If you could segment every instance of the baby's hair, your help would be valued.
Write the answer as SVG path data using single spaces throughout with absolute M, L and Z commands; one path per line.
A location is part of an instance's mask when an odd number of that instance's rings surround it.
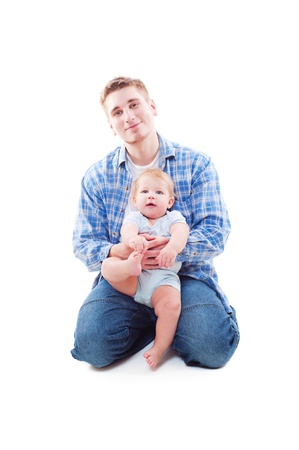
M 139 176 L 133 183 L 133 187 L 132 192 L 133 190 L 133 196 L 137 194 L 138 184 L 142 177 L 146 175 L 158 180 L 162 180 L 167 183 L 169 190 L 170 196 L 171 196 L 175 197 L 174 190 L 174 184 L 170 176 L 165 172 L 158 168 L 150 168 L 152 169 L 148 169 L 140 175 Z

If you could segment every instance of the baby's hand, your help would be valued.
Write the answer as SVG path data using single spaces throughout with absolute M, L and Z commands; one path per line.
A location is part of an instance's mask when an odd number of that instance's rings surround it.
M 129 244 L 130 247 L 140 253 L 144 253 L 148 247 L 149 244 L 147 240 L 142 236 L 137 236 L 135 237 L 130 239 Z
M 177 255 L 177 252 L 173 249 L 165 247 L 165 248 L 162 249 L 156 259 L 158 262 L 160 267 L 162 267 L 169 268 L 173 266 Z

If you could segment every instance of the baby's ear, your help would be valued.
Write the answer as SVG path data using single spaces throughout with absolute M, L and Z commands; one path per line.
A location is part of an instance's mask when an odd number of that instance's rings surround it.
M 170 197 L 169 201 L 168 202 L 168 208 L 166 209 L 169 209 L 173 206 L 174 202 L 174 197 Z

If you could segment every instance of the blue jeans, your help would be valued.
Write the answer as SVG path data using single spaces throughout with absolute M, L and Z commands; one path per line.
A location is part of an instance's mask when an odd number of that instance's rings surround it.
M 96 367 L 104 367 L 122 358 L 135 354 L 155 339 L 156 316 L 153 309 L 145 305 L 135 302 L 132 298 L 120 293 L 111 287 L 107 281 L 102 279 L 89 295 L 79 311 L 75 335 L 74 349 L 70 352 L 75 359 L 86 362 Z M 214 290 L 201 281 L 186 277 L 181 277 L 182 309 L 175 337 L 173 343 L 173 347 L 183 359 L 186 364 L 210 368 L 218 368 L 224 366 L 230 359 L 234 353 L 239 343 L 239 332 L 234 309 L 231 315 L 226 311 Z

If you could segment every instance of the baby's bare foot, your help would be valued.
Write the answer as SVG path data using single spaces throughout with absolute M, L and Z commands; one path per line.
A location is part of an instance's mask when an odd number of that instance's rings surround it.
M 146 360 L 146 361 L 153 369 L 158 364 L 162 357 L 165 352 L 155 345 L 153 347 L 144 353 L 144 355 L 143 355 Z
M 143 254 L 136 251 L 133 251 L 130 255 L 128 259 L 129 271 L 131 276 L 132 275 L 139 276 L 142 270 L 141 261 Z

